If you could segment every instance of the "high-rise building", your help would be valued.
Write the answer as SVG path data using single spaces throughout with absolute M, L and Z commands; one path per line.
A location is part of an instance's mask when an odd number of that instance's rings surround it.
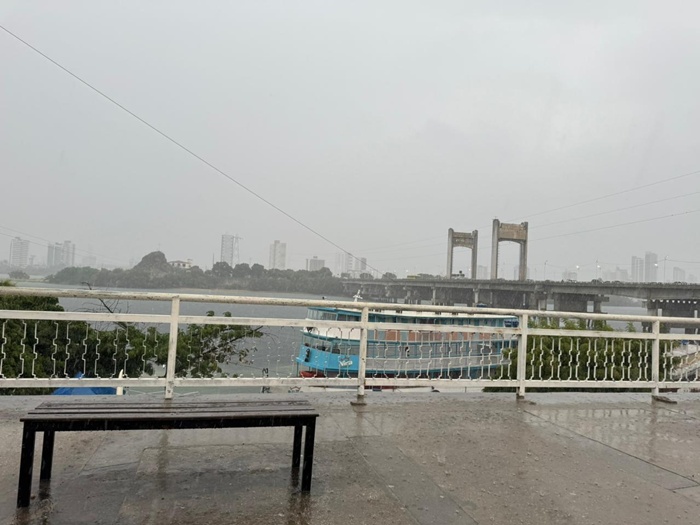
M 223 234 L 221 238 L 221 252 L 220 261 L 225 262 L 232 267 L 239 263 L 239 242 L 240 238 L 236 235 Z
M 478 265 L 477 268 L 477 279 L 484 279 L 482 280 L 488 279 L 488 269 L 486 266 L 482 265 Z
M 656 253 L 650 252 L 646 252 L 644 259 L 644 282 L 658 282 L 657 274 L 658 266 L 658 257 Z
M 29 241 L 18 237 L 12 239 L 10 245 L 10 257 L 9 262 L 11 267 L 18 268 L 23 268 L 27 267 L 29 254 Z
M 75 266 L 75 244 L 68 240 L 63 243 L 53 243 L 48 246 L 47 255 L 47 267 L 51 268 L 54 267 L 71 267 Z
M 686 280 L 686 271 L 681 268 L 677 267 L 673 267 L 673 281 L 676 282 L 685 282 Z
M 616 266 L 615 270 L 606 270 L 602 272 L 602 279 L 605 281 L 621 282 L 625 282 L 629 281 L 629 272 L 625 269 L 620 268 Z
M 76 250 L 75 244 L 68 240 L 66 240 L 63 244 L 64 263 L 66 267 L 75 267 L 75 248 Z
M 286 269 L 286 243 L 283 243 L 276 239 L 272 245 L 270 245 L 269 256 L 269 269 L 278 269 L 282 270 Z
M 631 282 L 644 282 L 644 262 L 642 258 L 634 256 L 632 256 L 631 261 Z
M 352 274 L 354 270 L 354 257 L 353 255 L 349 253 L 345 253 L 345 259 L 344 264 L 343 273 L 347 273 Z
M 314 255 L 312 259 L 306 259 L 306 271 L 316 271 L 320 270 L 325 267 L 325 260 L 321 259 Z
M 341 253 L 336 253 L 335 256 L 334 273 L 338 276 L 345 272 L 344 266 L 345 258 L 345 254 Z

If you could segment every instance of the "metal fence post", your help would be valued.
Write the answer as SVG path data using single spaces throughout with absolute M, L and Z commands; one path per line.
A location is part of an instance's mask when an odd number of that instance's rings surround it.
M 529 314 L 523 314 L 520 318 L 520 330 L 521 336 L 518 345 L 518 354 L 516 375 L 518 384 L 518 389 L 516 395 L 517 398 L 524 398 L 526 387 L 526 356 L 528 344 L 528 337 L 529 329 L 528 325 L 529 319 Z
M 172 298 L 171 307 L 171 313 L 169 337 L 168 353 L 166 369 L 166 378 L 165 399 L 172 399 L 174 391 L 174 381 L 176 368 L 177 344 L 179 329 L 180 296 L 176 296 Z
M 357 400 L 352 404 L 362 405 L 366 404 L 365 397 L 366 371 L 366 364 L 368 344 L 368 330 L 367 326 L 369 318 L 369 308 L 365 306 L 362 310 L 360 322 L 361 327 L 359 352 L 358 381 Z
M 652 377 L 652 381 L 654 385 L 652 393 L 652 396 L 658 396 L 659 392 L 660 366 L 660 321 L 652 321 L 652 331 L 654 338 L 652 341 L 652 369 L 651 373 Z

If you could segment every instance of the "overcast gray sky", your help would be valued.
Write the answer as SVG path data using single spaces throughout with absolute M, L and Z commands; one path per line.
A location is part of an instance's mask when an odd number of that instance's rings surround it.
M 0 24 L 260 195 L 378 269 L 399 273 L 444 273 L 447 229 L 481 232 L 479 264 L 489 266 L 491 221 L 530 221 L 530 275 L 541 279 L 546 261 L 548 277 L 579 265 L 581 277 L 594 278 L 596 260 L 604 268 L 629 267 L 631 256 L 653 251 L 669 263 L 700 276 L 700 173 L 550 213 L 543 212 L 700 170 L 700 4 L 692 1 L 408 1 L 350 2 L 16 1 L 0 2 Z M 171 259 L 190 259 L 205 268 L 218 256 L 222 232 L 241 235 L 241 261 L 268 264 L 268 247 L 276 238 L 287 243 L 288 266 L 300 269 L 313 254 L 325 259 L 332 269 L 337 250 L 172 144 L 0 30 L 0 151 L 1 165 L 0 259 L 8 258 L 10 238 L 16 234 L 35 242 L 29 252 L 46 258 L 45 241 L 71 240 L 78 246 L 77 261 L 89 251 L 108 264 L 127 264 L 158 248 Z M 511 278 L 518 247 L 502 244 L 502 275 Z M 468 255 L 464 250 L 455 266 L 466 270 Z M 637 223 L 583 234 L 578 232 L 633 222 Z M 677 217 L 638 222 L 673 214 Z

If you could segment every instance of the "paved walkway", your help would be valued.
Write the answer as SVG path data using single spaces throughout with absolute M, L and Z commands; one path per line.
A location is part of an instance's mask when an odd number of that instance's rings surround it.
M 533 394 L 518 403 L 512 394 L 380 393 L 368 394 L 368 406 L 351 407 L 351 393 L 295 394 L 306 397 L 320 410 L 313 484 L 310 496 L 301 495 L 290 481 L 291 429 L 256 429 L 107 432 L 57 434 L 52 486 L 39 488 L 35 479 L 35 496 L 28 510 L 15 511 L 21 430 L 18 418 L 28 409 L 46 398 L 0 396 L 0 523 L 33 524 L 307 524 L 533 524 L 700 524 L 700 394 L 670 395 L 678 404 L 652 402 L 646 394 Z

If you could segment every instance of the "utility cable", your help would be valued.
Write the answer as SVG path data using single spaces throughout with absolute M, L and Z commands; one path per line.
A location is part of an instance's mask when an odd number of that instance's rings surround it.
M 691 176 L 700 174 L 700 170 L 694 171 L 646 184 L 596 197 L 582 201 L 532 214 L 522 217 L 522 219 L 534 217 L 558 211 L 601 200 L 611 197 L 621 195 L 668 182 Z M 513 221 L 522 220 L 520 219 L 514 219 Z
M 324 235 L 295 217 L 222 170 L 179 142 L 118 102 L 47 55 L 0 24 L 1 29 L 14 38 L 93 91 L 147 127 L 224 177 L 228 180 L 310 232 L 341 251 L 359 261 L 360 259 Z M 367 263 L 367 267 L 377 272 L 382 273 Z
M 580 234 L 593 232 L 611 229 L 631 225 L 654 221 L 669 218 L 682 216 L 700 212 L 700 209 L 697 209 L 684 212 L 644 219 L 623 223 L 585 230 L 556 235 L 541 238 L 531 239 L 528 242 L 534 242 Z

